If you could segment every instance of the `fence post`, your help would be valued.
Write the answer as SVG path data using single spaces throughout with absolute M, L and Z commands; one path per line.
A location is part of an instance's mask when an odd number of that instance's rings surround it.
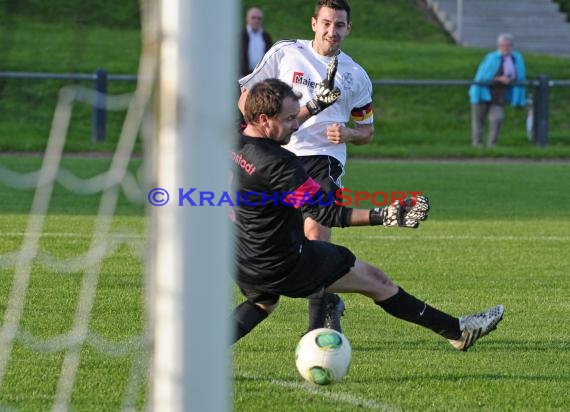
M 102 142 L 106 140 L 106 103 L 107 81 L 108 76 L 106 70 L 102 69 L 97 69 L 95 73 L 94 86 L 94 90 L 95 92 L 93 101 L 92 130 L 92 140 Z
M 541 75 L 536 78 L 538 82 L 535 87 L 534 110 L 533 109 L 534 123 L 534 137 L 535 145 L 541 147 L 546 147 L 548 144 L 549 110 L 549 97 L 550 83 L 548 75 Z

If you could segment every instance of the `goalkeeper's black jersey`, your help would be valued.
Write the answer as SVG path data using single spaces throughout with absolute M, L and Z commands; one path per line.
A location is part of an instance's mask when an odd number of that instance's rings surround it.
M 307 175 L 300 161 L 295 155 L 269 139 L 242 136 L 240 149 L 232 153 L 232 159 L 235 164 L 236 187 L 239 193 L 239 205 L 235 207 L 235 216 L 237 243 L 236 254 L 238 278 L 241 283 L 254 285 L 260 283 L 280 283 L 294 265 L 298 258 L 305 240 L 302 210 L 307 211 L 318 221 L 327 226 L 345 226 L 351 209 L 338 206 L 332 202 L 327 202 L 328 196 L 318 197 L 320 186 Z M 326 207 L 319 206 L 327 203 L 331 203 Z

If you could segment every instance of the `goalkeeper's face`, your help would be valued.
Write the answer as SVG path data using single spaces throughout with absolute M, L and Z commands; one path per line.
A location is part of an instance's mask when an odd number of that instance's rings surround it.
M 267 137 L 281 145 L 285 145 L 289 143 L 292 134 L 298 130 L 299 126 L 299 122 L 297 118 L 300 110 L 300 106 L 298 101 L 287 96 L 283 101 L 281 111 L 274 117 L 268 118 L 267 125 L 268 123 L 268 135 Z
M 338 10 L 327 7 L 322 7 L 319 11 L 317 16 L 312 18 L 312 29 L 315 34 L 313 45 L 314 50 L 318 53 L 325 56 L 334 56 L 339 52 L 342 42 L 350 32 L 351 24 L 347 19 L 347 12 L 343 10 Z

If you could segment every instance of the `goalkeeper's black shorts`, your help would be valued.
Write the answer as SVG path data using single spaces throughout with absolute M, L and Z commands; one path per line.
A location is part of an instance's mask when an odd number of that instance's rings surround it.
M 356 258 L 352 252 L 345 247 L 322 241 L 306 240 L 303 244 L 302 250 L 294 267 L 277 282 L 274 278 L 269 282 L 264 282 L 262 274 L 253 282 L 240 282 L 238 274 L 237 283 L 245 297 L 252 302 L 275 303 L 280 295 L 296 298 L 310 296 L 323 290 L 345 275 L 354 266 Z

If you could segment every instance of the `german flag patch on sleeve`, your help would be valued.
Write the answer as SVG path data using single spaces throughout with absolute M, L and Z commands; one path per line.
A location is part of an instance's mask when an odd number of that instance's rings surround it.
M 351 117 L 353 121 L 357 122 L 361 122 L 371 118 L 373 114 L 372 110 L 372 106 L 370 102 L 364 106 L 357 108 L 352 109 L 351 113 Z

